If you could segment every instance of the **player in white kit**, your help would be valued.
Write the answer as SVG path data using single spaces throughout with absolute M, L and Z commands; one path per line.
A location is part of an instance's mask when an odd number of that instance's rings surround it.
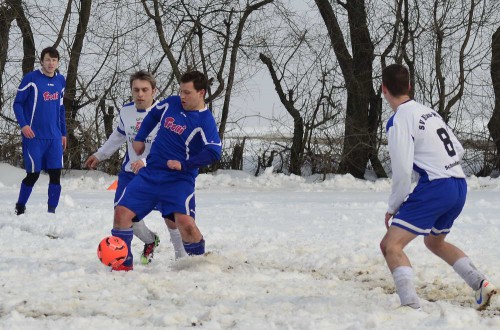
M 382 92 L 395 113 L 387 122 L 386 128 L 392 171 L 392 190 L 385 219 L 387 232 L 380 244 L 381 249 L 393 277 L 402 306 L 407 306 L 417 309 L 421 306 L 413 282 L 413 271 L 409 259 L 402 249 L 419 235 L 424 235 L 424 243 L 428 249 L 448 263 L 466 282 L 475 292 L 475 301 L 478 309 L 484 309 L 489 305 L 491 298 L 497 291 L 482 273 L 477 270 L 467 255 L 457 247 L 445 241 L 454 221 L 459 215 L 465 203 L 467 188 L 465 176 L 460 163 L 464 150 L 452 131 L 435 111 L 409 98 L 409 71 L 402 65 L 394 64 L 386 67 L 382 73 Z M 411 192 L 411 176 L 414 169 L 420 176 L 417 186 Z

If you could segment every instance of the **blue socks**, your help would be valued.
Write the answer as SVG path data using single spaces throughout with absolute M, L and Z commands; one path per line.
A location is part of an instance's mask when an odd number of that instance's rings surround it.
M 130 229 L 112 229 L 111 231 L 111 235 L 114 236 L 121 238 L 126 244 L 128 249 L 128 254 L 126 259 L 123 264 L 123 265 L 128 267 L 133 266 L 133 257 L 131 249 L 131 242 L 133 238 L 133 228 L 128 228 Z
M 21 183 L 21 187 L 20 189 L 19 196 L 17 204 L 24 206 L 25 206 L 30 196 L 33 189 L 33 186 L 29 186 L 24 184 L 25 183 Z
M 59 184 L 53 184 L 49 183 L 48 190 L 48 212 L 53 213 L 54 213 L 59 201 L 61 192 L 61 185 Z
M 61 184 L 53 184 L 49 183 L 48 188 L 48 213 L 55 213 L 55 210 L 58 205 L 61 193 Z M 17 203 L 21 208 L 25 206 L 33 190 L 33 186 L 28 186 L 22 182 Z
M 200 241 L 196 243 L 191 243 L 183 242 L 184 248 L 187 254 L 191 256 L 194 255 L 203 255 L 205 252 L 205 242 L 203 238 Z

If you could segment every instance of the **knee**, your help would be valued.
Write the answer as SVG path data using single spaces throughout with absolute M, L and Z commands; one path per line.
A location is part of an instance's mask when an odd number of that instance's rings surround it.
M 34 186 L 39 177 L 40 173 L 41 172 L 36 172 L 32 173 L 27 173 L 27 175 L 23 180 L 22 182 L 27 186 Z
M 47 171 L 49 175 L 49 183 L 58 185 L 60 184 L 61 170 L 62 169 L 49 169 Z
M 385 241 L 386 240 L 383 240 L 381 241 L 379 246 L 381 251 L 384 256 L 386 255 L 387 245 Z
M 176 219 L 175 223 L 178 227 L 182 228 L 182 230 L 190 235 L 194 234 L 196 232 L 197 228 L 194 219 L 188 216 L 178 216 L 180 217 L 176 217 Z
M 134 217 L 136 215 L 125 207 L 121 206 L 116 206 L 114 214 L 114 223 L 113 227 L 116 229 L 126 229 L 131 227 L 132 225 L 132 220 Z
M 381 241 L 380 246 L 381 251 L 384 257 L 388 255 L 391 255 L 401 253 L 403 249 L 402 246 L 388 240 L 385 239 Z
M 430 236 L 428 236 L 424 239 L 424 243 L 427 248 L 432 252 L 434 253 L 437 251 L 441 250 L 443 243 L 444 242 L 431 239 Z

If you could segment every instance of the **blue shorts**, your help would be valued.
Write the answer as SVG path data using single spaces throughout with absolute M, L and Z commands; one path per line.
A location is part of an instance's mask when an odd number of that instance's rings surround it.
M 63 154 L 62 139 L 36 139 L 38 138 L 28 139 L 23 136 L 22 145 L 25 168 L 27 173 L 41 172 L 41 170 L 56 169 L 63 169 Z
M 118 200 L 122 195 L 124 190 L 130 182 L 136 176 L 135 173 L 131 172 L 123 171 L 123 170 L 119 172 L 118 176 L 118 180 L 117 187 L 115 192 L 114 203 L 116 204 Z
M 125 189 L 128 185 L 136 176 L 136 174 L 132 172 L 125 171 L 121 171 L 118 175 L 118 182 L 117 187 L 115 193 L 114 202 L 115 206 L 116 206 L 119 199 L 123 194 Z M 158 204 L 154 207 L 154 210 L 159 211 L 161 211 L 161 206 L 162 205 Z M 132 221 L 137 222 L 143 219 L 141 218 L 137 217 Z M 173 216 L 169 216 L 168 218 L 173 221 L 175 221 L 174 220 Z
M 158 206 L 163 217 L 173 220 L 173 213 L 179 213 L 188 215 L 195 218 L 195 200 L 194 196 L 195 188 L 194 180 L 189 178 L 185 178 L 175 173 L 165 173 L 166 171 L 151 170 L 147 167 L 140 170 L 133 180 L 125 187 L 122 195 L 118 197 L 117 205 L 125 206 L 136 214 L 138 219 L 142 219 Z
M 455 220 L 461 212 L 465 203 L 467 191 L 467 187 L 466 180 L 462 178 L 446 178 L 429 181 L 426 179 L 421 179 L 413 191 L 394 216 L 392 224 L 402 228 L 417 235 L 427 235 L 431 233 L 435 235 L 448 234 Z

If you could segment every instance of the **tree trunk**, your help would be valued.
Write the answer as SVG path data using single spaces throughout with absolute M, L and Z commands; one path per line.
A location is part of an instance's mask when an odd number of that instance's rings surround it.
M 304 144 L 304 121 L 299 110 L 295 109 L 292 91 L 289 91 L 288 96 L 285 93 L 278 78 L 270 58 L 261 53 L 259 57 L 263 63 L 267 66 L 274 84 L 275 85 L 275 89 L 279 97 L 281 102 L 294 121 L 294 129 L 293 133 L 291 151 L 289 168 L 289 172 L 296 175 L 301 175 L 301 169 L 303 164 Z
M 0 5 L 0 87 L 3 87 L 3 75 L 6 62 L 7 58 L 9 35 L 11 24 L 14 19 L 13 14 L 13 10 L 7 6 L 3 5 Z M 4 101 L 3 88 L 0 88 L 0 112 L 2 112 L 3 106 Z
M 82 0 L 79 15 L 79 21 L 71 50 L 66 81 L 66 88 L 64 96 L 64 103 L 66 110 L 66 112 L 68 147 L 66 155 L 68 167 L 72 169 L 80 169 L 82 166 L 82 155 L 83 153 L 80 141 L 75 133 L 79 123 L 76 120 L 76 115 L 79 108 L 75 101 L 76 95 L 76 91 L 77 77 L 79 61 L 90 15 L 91 10 L 92 0 Z
M 241 40 L 244 32 L 246 22 L 251 13 L 274 1 L 275 0 L 263 0 L 261 1 L 247 6 L 238 24 L 237 31 L 232 44 L 231 51 L 229 66 L 228 78 L 222 111 L 221 116 L 221 121 L 219 127 L 219 135 L 221 140 L 223 140 L 225 132 L 229 111 L 229 107 L 231 98 L 232 90 L 234 86 L 234 80 L 236 72 L 237 60 L 240 47 Z
M 492 116 L 488 123 L 488 128 L 494 143 L 496 147 L 496 153 L 495 168 L 500 170 L 500 29 L 499 27 L 493 35 L 492 40 L 492 52 L 491 69 L 490 69 L 495 97 L 495 105 Z
M 342 71 L 346 85 L 347 93 L 345 132 L 342 158 L 338 169 L 338 173 L 349 173 L 358 178 L 363 178 L 370 157 L 374 153 L 376 144 L 375 134 L 380 118 L 381 107 L 375 106 L 372 98 L 375 93 L 373 87 L 372 70 L 373 72 L 374 47 L 369 33 L 364 0 L 351 0 L 340 4 L 347 10 L 349 25 L 352 55 L 348 51 L 346 43 L 335 13 L 329 0 L 315 0 L 317 6 L 327 28 L 331 43 Z
M 6 3 L 10 5 L 12 8 L 15 16 L 16 22 L 21 31 L 22 35 L 23 43 L 23 51 L 24 53 L 22 63 L 22 67 L 23 75 L 34 70 L 34 64 L 36 59 L 35 54 L 36 50 L 32 31 L 31 26 L 28 20 L 25 15 L 23 8 L 23 1 L 19 0 L 6 0 Z

